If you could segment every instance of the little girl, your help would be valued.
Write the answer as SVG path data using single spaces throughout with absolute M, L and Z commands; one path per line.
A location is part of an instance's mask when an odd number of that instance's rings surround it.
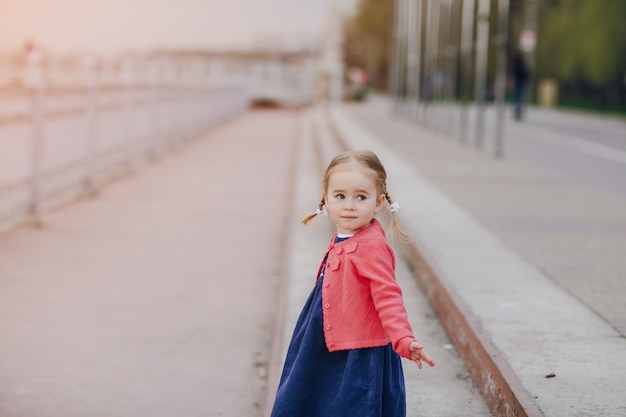
M 400 289 L 395 279 L 395 256 L 385 237 L 385 233 L 375 215 L 388 201 L 392 213 L 390 229 L 397 236 L 404 236 L 394 213 L 399 206 L 390 199 L 386 186 L 386 171 L 376 155 L 368 150 L 343 153 L 333 159 L 326 170 L 323 186 L 323 196 L 316 213 L 306 217 L 301 224 L 306 225 L 316 216 L 329 215 L 337 230 L 331 241 L 318 271 L 316 283 L 298 319 L 289 347 L 271 416 L 276 417 L 404 417 L 406 413 L 406 401 L 403 372 L 400 357 L 405 357 L 415 362 L 421 370 L 423 361 L 432 367 L 436 364 L 415 338 L 409 324 Z

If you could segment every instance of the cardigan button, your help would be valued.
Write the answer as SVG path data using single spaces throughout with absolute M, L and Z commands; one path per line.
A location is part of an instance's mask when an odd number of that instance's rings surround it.
M 325 282 L 324 281 L 323 286 L 324 288 L 328 288 L 329 286 L 329 284 Z
M 328 303 L 327 303 L 323 306 L 327 309 L 331 308 L 330 307 L 330 304 Z
M 326 330 L 331 330 L 332 326 L 329 324 L 328 324 L 325 326 Z
M 335 344 L 331 342 L 330 344 L 329 342 L 329 346 L 331 347 L 334 347 L 335 345 Z

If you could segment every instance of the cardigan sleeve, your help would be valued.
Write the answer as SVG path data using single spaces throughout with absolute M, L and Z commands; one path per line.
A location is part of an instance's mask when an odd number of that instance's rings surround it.
M 410 358 L 409 345 L 415 338 L 408 320 L 408 316 L 404 304 L 401 290 L 396 280 L 395 273 L 395 256 L 391 248 L 386 241 L 375 241 L 364 242 L 353 255 L 354 267 L 360 277 L 368 281 L 371 295 L 374 305 L 384 329 L 391 341 L 394 350 L 402 357 Z

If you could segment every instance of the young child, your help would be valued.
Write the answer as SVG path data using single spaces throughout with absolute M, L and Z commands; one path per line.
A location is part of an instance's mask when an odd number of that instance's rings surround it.
M 375 153 L 367 151 L 343 153 L 333 159 L 326 170 L 323 186 L 323 197 L 316 213 L 306 217 L 302 222 L 306 226 L 314 217 L 329 215 L 337 230 L 331 241 L 318 271 L 316 284 L 303 308 L 296 325 L 288 350 L 271 417 L 404 417 L 406 413 L 406 400 L 403 374 L 400 357 L 405 357 L 415 362 L 421 370 L 423 361 L 432 367 L 436 364 L 415 338 L 409 324 L 400 289 L 395 279 L 395 256 L 385 237 L 385 232 L 374 215 L 381 210 L 385 201 L 389 203 L 392 214 L 390 227 L 395 236 L 404 236 L 394 213 L 399 206 L 391 200 L 387 191 L 385 170 Z

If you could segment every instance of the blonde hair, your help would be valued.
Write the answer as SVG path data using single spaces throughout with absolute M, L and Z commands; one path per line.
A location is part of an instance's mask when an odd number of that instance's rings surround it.
M 325 172 L 323 183 L 324 194 L 319 203 L 318 209 L 322 210 L 325 204 L 324 197 L 328 188 L 330 177 L 336 168 L 341 165 L 351 162 L 355 162 L 367 169 L 371 170 L 376 174 L 375 178 L 377 191 L 378 195 L 382 194 L 390 205 L 394 203 L 388 192 L 386 183 L 387 177 L 386 170 L 375 153 L 365 150 L 360 151 L 350 151 L 337 155 L 329 164 Z M 402 229 L 395 213 L 391 211 L 391 219 L 389 227 L 393 238 L 399 238 L 405 242 L 409 241 L 409 235 Z M 301 221 L 301 225 L 307 226 L 312 219 L 316 217 L 319 213 L 315 212 L 307 216 Z

